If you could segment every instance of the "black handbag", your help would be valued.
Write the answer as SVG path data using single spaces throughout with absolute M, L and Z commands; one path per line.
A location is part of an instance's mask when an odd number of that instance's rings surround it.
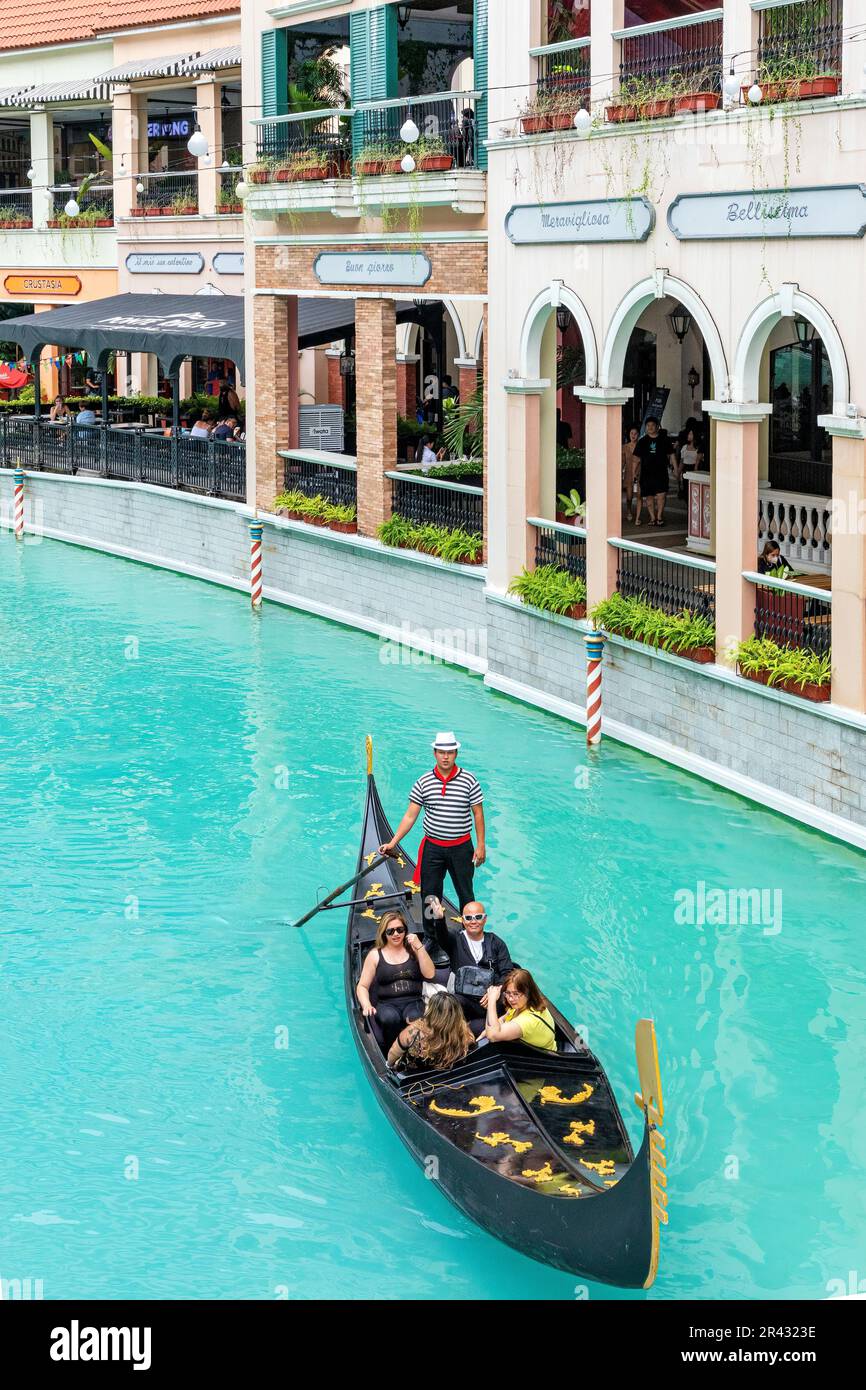
M 454 982 L 454 993 L 481 999 L 495 979 L 493 969 L 475 965 L 460 966 L 455 973 Z

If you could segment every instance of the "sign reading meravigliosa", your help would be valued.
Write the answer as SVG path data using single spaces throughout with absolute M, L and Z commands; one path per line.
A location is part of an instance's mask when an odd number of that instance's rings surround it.
M 667 217 L 669 227 L 678 239 L 751 239 L 862 237 L 866 231 L 866 185 L 812 187 L 679 195 L 670 205 Z
M 422 286 L 428 281 L 432 273 L 431 261 L 421 252 L 360 251 L 356 252 L 322 252 L 316 257 L 313 269 L 320 283 L 331 285 L 379 285 Z
M 549 204 L 529 204 L 512 206 L 505 218 L 505 230 L 512 243 L 519 244 L 590 243 L 639 242 L 647 239 L 654 225 L 654 208 L 644 196 L 620 199 L 596 200 Z

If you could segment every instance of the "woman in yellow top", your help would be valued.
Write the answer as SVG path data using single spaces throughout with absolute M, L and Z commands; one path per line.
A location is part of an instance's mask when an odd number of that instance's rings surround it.
M 491 984 L 487 991 L 487 1016 L 485 1035 L 491 1042 L 515 1041 L 520 1040 L 532 1046 L 556 1052 L 555 1024 L 546 1001 L 529 971 L 518 968 L 511 971 L 501 986 Z M 497 1005 L 501 993 L 509 1007 L 502 1018 L 498 1018 Z

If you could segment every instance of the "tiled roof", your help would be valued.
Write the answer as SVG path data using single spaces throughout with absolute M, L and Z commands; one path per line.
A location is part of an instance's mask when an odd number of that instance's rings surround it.
M 105 33 L 187 19 L 208 18 L 239 12 L 240 0 L 120 0 L 108 7 L 96 0 L 45 0 L 7 0 L 2 16 L 3 30 L 0 52 L 97 38 Z

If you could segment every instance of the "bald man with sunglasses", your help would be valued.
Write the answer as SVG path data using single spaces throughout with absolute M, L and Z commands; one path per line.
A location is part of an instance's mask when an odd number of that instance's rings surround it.
M 514 967 L 507 945 L 498 935 L 485 931 L 487 916 L 482 904 L 474 901 L 466 904 L 459 920 L 452 925 L 447 922 L 442 902 L 432 896 L 429 902 L 429 927 L 436 944 L 448 957 L 452 973 L 448 986 L 462 1006 L 467 1021 L 476 1037 L 483 1031 L 486 1018 L 487 985 L 502 983 Z

